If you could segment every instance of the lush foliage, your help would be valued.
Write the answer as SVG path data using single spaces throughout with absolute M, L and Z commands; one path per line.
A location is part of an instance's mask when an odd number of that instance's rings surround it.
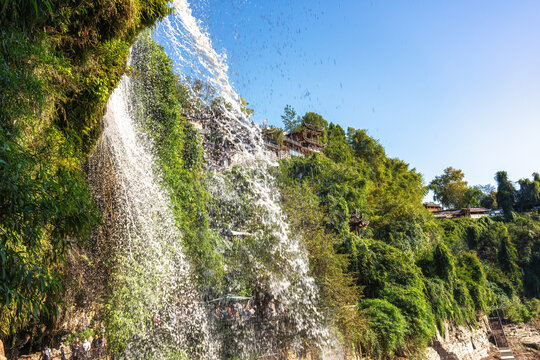
M 308 250 L 310 262 L 311 274 L 316 280 L 319 288 L 321 298 L 320 307 L 324 308 L 329 316 L 327 320 L 340 329 L 346 344 L 352 348 L 361 349 L 363 344 L 367 342 L 369 337 L 366 333 L 368 329 L 366 315 L 358 311 L 358 300 L 360 296 L 360 289 L 354 285 L 354 280 L 352 276 L 347 270 L 349 261 L 346 255 L 335 251 L 340 247 L 339 238 L 326 230 L 324 225 L 327 221 L 327 214 L 319 206 L 317 197 L 311 188 L 304 185 L 282 184 L 281 192 L 283 199 L 283 204 L 291 229 L 291 233 L 300 235 Z
M 532 174 L 532 179 L 525 178 L 518 180 L 516 184 L 512 183 L 509 179 L 506 171 L 500 171 L 496 173 L 494 179 L 497 184 L 497 190 L 491 185 L 482 186 L 478 185 L 469 187 L 464 179 L 464 173 L 460 170 L 449 167 L 445 169 L 443 174 L 434 178 L 429 184 L 428 189 L 433 190 L 434 199 L 446 207 L 453 208 L 478 207 L 480 206 L 489 209 L 494 209 L 501 208 L 507 218 L 511 218 L 513 210 L 524 212 L 540 208 L 540 176 L 537 172 Z M 519 185 L 519 189 L 516 189 L 516 185 Z
M 399 160 L 387 158 L 381 145 L 364 131 L 349 129 L 346 134 L 340 126 L 332 124 L 328 125 L 322 117 L 309 113 L 302 119 L 315 119 L 327 134 L 328 142 L 323 155 L 290 158 L 281 162 L 279 179 L 283 187 L 282 193 L 295 197 L 296 209 L 307 207 L 304 211 L 297 210 L 289 215 L 293 219 L 302 215 L 302 226 L 297 231 L 309 234 L 319 227 L 325 233 L 321 237 L 332 240 L 334 251 L 349 259 L 346 271 L 367 298 L 380 300 L 365 300 L 357 311 L 365 318 L 363 328 L 358 335 L 346 327 L 347 322 L 338 322 L 342 331 L 349 334 L 357 350 L 381 357 L 391 353 L 404 351 L 406 344 L 415 344 L 419 348 L 429 340 L 435 331 L 433 317 L 420 270 L 416 265 L 411 251 L 428 248 L 432 223 L 421 203 L 425 190 L 420 175 Z M 349 219 L 352 214 L 361 215 L 371 221 L 368 229 L 362 231 L 364 240 L 350 233 Z M 384 341 L 380 341 L 387 326 L 391 321 L 397 321 L 397 325 Z M 336 284 L 353 289 L 346 282 L 335 280 Z M 300 194 L 312 194 L 308 200 Z M 318 212 L 317 223 L 311 217 Z M 372 240 L 368 237 L 374 237 L 381 240 Z
M 390 355 L 400 348 L 405 345 L 404 335 L 406 330 L 407 323 L 401 312 L 397 307 L 385 300 L 381 299 L 367 299 L 361 303 L 361 308 L 366 310 L 369 321 L 369 332 L 373 334 L 373 342 L 368 345 L 367 350 L 376 358 L 381 358 L 385 355 Z
M 463 180 L 465 174 L 460 170 L 449 167 L 444 170 L 444 175 L 435 177 L 435 179 L 431 181 L 429 188 L 434 191 L 434 199 L 446 207 L 460 208 L 466 205 L 465 195 L 467 191 L 467 182 Z
M 500 207 L 504 210 L 506 217 L 510 216 L 514 204 L 515 198 L 515 189 L 513 185 L 508 178 L 507 171 L 500 171 L 495 174 L 495 179 L 497 182 L 497 202 Z
M 0 340 L 6 338 L 31 322 L 54 318 L 66 282 L 63 277 L 66 254 L 74 243 L 84 247 L 89 233 L 99 217 L 92 203 L 84 176 L 83 165 L 99 133 L 99 124 L 106 101 L 125 69 L 125 62 L 131 41 L 141 29 L 168 13 L 167 1 L 158 0 L 115 1 L 111 0 L 91 1 L 8 0 L 0 2 L 0 134 L 0 263 Z
M 285 130 L 289 131 L 293 131 L 299 127 L 301 123 L 301 120 L 294 109 L 289 105 L 287 105 L 284 110 L 284 114 L 281 116 L 284 126 Z
M 526 179 L 522 179 L 518 181 L 520 187 L 516 194 L 516 207 L 522 211 L 531 209 L 535 206 L 540 205 L 540 174 L 536 173 L 533 173 L 533 180 Z
M 205 287 L 205 291 L 216 286 L 222 274 L 219 256 L 215 251 L 215 238 L 209 230 L 206 206 L 208 195 L 202 184 L 202 147 L 196 130 L 180 115 L 191 106 L 187 91 L 173 72 L 172 63 L 161 47 L 152 40 L 148 32 L 139 37 L 132 50 L 133 77 L 134 93 L 138 98 L 138 106 L 137 110 L 148 135 L 152 138 L 162 173 L 164 184 L 170 191 L 171 199 L 179 228 L 184 236 L 184 241 L 188 254 L 200 276 L 200 284 Z
M 344 342 L 356 351 L 378 358 L 420 353 L 437 329 L 442 332 L 444 322 L 475 325 L 477 311 L 487 312 L 491 306 L 503 307 L 511 321 L 530 321 L 540 310 L 540 248 L 540 216 L 512 211 L 528 211 L 540 205 L 540 175 L 518 181 L 518 191 L 503 171 L 496 173 L 497 191 L 488 187 L 468 187 L 461 170 L 448 168 L 428 185 L 444 206 L 503 208 L 506 218 L 435 220 L 421 205 L 427 189 L 420 174 L 403 161 L 388 157 L 381 144 L 364 130 L 340 128 L 313 111 L 299 117 L 291 106 L 286 106 L 283 118 L 286 131 L 295 132 L 310 126 L 322 130 L 324 152 L 283 160 L 275 172 L 291 234 L 309 251 L 309 273 L 315 278 L 321 297 L 317 307 L 325 310 L 329 323 L 339 329 Z M 128 49 L 141 29 L 168 13 L 166 0 L 100 0 L 96 1 L 4 0 L 0 2 L 0 204 L 0 338 L 5 338 L 33 320 L 53 318 L 64 288 L 63 265 L 67 252 L 74 243 L 85 247 L 87 236 L 99 219 L 89 195 L 82 167 L 99 134 L 101 114 L 108 98 L 124 71 Z M 168 189 L 179 229 L 202 291 L 210 297 L 229 292 L 240 295 L 261 295 L 259 286 L 281 272 L 282 259 L 269 251 L 278 240 L 271 226 L 261 220 L 269 215 L 253 199 L 252 189 L 255 181 L 269 181 L 259 173 L 234 169 L 221 175 L 203 174 L 202 149 L 197 133 L 180 114 L 203 105 L 189 96 L 161 48 L 146 33 L 135 43 L 132 73 L 138 98 L 136 109 L 155 148 L 164 186 Z M 351 215 L 370 221 L 367 228 L 351 229 Z M 278 144 L 284 133 L 275 129 Z M 228 188 L 229 197 L 219 192 Z M 244 112 L 251 113 L 244 101 Z
M 362 336 L 357 337 L 359 348 L 376 358 L 419 351 L 435 333 L 435 328 L 444 333 L 444 322 L 475 326 L 477 311 L 488 312 L 491 306 L 508 308 L 514 319 L 530 319 L 529 314 L 534 312 L 520 302 L 519 297 L 524 295 L 538 297 L 538 215 L 514 215 L 514 220 L 481 218 L 477 219 L 435 220 L 421 205 L 426 191 L 421 176 L 400 160 L 387 157 L 382 146 L 363 130 L 348 129 L 346 133 L 339 125 L 327 124 L 319 120 L 327 133 L 327 142 L 323 153 L 304 157 L 295 157 L 281 161 L 279 178 L 284 187 L 283 193 L 295 196 L 300 204 L 317 204 L 320 221 L 324 227 L 325 237 L 333 239 L 335 251 L 348 259 L 347 271 L 367 299 L 360 303 L 367 321 Z M 445 205 L 455 207 L 483 206 L 493 207 L 499 202 L 507 201 L 490 187 L 468 187 L 460 170 L 448 168 L 445 173 L 431 182 L 430 187 Z M 353 235 L 349 220 L 352 214 L 360 214 L 371 222 L 368 227 Z M 523 181 L 523 196 L 531 205 L 535 186 L 530 181 Z M 317 227 L 305 219 L 299 231 L 308 233 Z M 288 106 L 283 117 L 289 123 L 294 110 Z M 300 194 L 298 190 L 312 194 L 308 203 Z M 297 127 L 302 127 L 304 118 L 296 117 Z M 388 330 L 389 321 L 398 325 Z
M 97 214 L 90 200 L 86 182 L 74 157 L 73 148 L 58 132 L 49 131 L 42 147 L 31 153 L 16 141 L 2 136 L 2 145 L 0 149 L 0 262 L 2 270 L 0 274 L 0 335 L 7 335 L 33 318 L 53 316 L 49 311 L 56 311 L 56 307 L 63 288 L 61 272 L 61 265 L 72 242 L 84 240 L 97 218 Z

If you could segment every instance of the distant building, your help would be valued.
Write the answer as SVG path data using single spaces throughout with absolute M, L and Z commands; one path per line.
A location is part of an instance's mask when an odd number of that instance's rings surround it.
M 474 218 L 478 218 L 486 216 L 491 216 L 491 209 L 483 208 L 465 208 L 461 210 L 463 214 L 464 217 Z
M 425 203 L 423 204 L 426 209 L 433 213 L 442 211 L 443 209 L 441 205 L 440 204 L 432 203 Z
M 463 217 L 472 218 L 480 218 L 486 216 L 499 216 L 498 213 L 499 210 L 493 211 L 491 209 L 483 208 L 473 208 L 451 209 L 442 209 L 441 205 L 435 204 L 423 204 L 427 209 L 432 212 L 435 218 L 459 218 Z
M 434 217 L 437 218 L 449 218 L 447 219 L 462 217 L 461 209 L 447 209 L 436 212 L 433 212 Z
M 468 208 L 456 209 L 458 208 L 450 209 L 443 209 L 440 204 L 432 203 L 423 203 L 424 207 L 429 211 L 437 218 L 458 218 L 463 217 L 474 218 L 478 218 L 486 216 L 500 216 L 503 210 L 493 210 L 485 208 Z
M 295 156 L 301 156 L 308 155 L 314 152 L 319 152 L 323 150 L 325 146 L 322 142 L 321 138 L 323 131 L 322 129 L 318 129 L 309 125 L 302 125 L 298 131 L 290 132 L 284 132 L 280 129 L 274 128 L 268 128 L 264 129 L 265 142 L 267 149 L 279 159 L 284 157 Z
M 312 126 L 308 125 L 302 125 L 301 130 L 290 133 L 285 134 L 284 140 L 284 144 L 287 144 L 291 146 L 296 146 L 300 145 L 300 147 L 297 151 L 301 153 L 303 151 L 308 153 L 315 152 L 319 152 L 324 149 L 325 145 L 321 143 L 321 138 L 323 131 L 322 129 L 318 129 Z
M 491 217 L 500 216 L 504 216 L 504 210 L 502 209 L 494 209 L 496 210 L 491 210 L 490 215 Z

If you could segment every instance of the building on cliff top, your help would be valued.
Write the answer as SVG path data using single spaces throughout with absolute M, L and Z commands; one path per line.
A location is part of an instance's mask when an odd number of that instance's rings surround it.
M 292 132 L 284 132 L 283 130 L 276 128 L 267 128 L 263 129 L 267 149 L 279 159 L 291 156 L 301 156 L 308 155 L 312 153 L 322 151 L 326 145 L 321 142 L 323 130 L 309 125 L 302 125 L 299 130 Z
M 442 206 L 440 204 L 432 203 L 423 203 L 424 207 L 429 211 L 433 213 L 439 212 L 443 210 Z
M 443 209 L 440 204 L 430 203 L 425 203 L 423 206 L 433 214 L 435 218 L 459 218 L 463 217 L 472 218 L 478 218 L 486 216 L 490 216 L 490 217 L 502 215 L 502 210 L 493 210 L 485 208 L 475 208 L 447 209 Z

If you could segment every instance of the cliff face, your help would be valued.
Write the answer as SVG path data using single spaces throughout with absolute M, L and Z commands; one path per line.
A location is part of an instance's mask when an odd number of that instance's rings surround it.
M 462 326 L 455 327 L 445 324 L 445 337 L 438 332 L 436 337 L 432 340 L 431 345 L 427 350 L 426 360 L 468 360 L 489 359 L 491 354 L 497 351 L 494 345 L 490 343 L 489 338 L 490 331 L 489 330 L 487 317 L 484 315 L 478 320 L 479 324 L 476 329 L 472 329 Z

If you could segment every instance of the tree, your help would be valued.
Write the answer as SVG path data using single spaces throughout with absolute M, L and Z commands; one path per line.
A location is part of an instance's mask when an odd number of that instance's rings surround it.
M 337 163 L 346 163 L 351 162 L 352 158 L 352 150 L 349 146 L 346 139 L 344 130 L 338 125 L 335 125 L 331 122 L 328 129 L 328 140 L 327 145 L 324 149 L 324 154 L 331 159 Z
M 352 128 L 348 128 L 347 137 L 349 144 L 352 148 L 357 156 L 368 164 L 374 173 L 380 173 L 384 167 L 386 157 L 384 149 L 378 141 L 367 135 L 366 130 L 356 130 Z
M 327 130 L 328 126 L 328 122 L 319 114 L 314 112 L 308 112 L 302 117 L 301 121 L 301 125 L 308 125 L 316 128 L 320 130 Z
M 513 206 L 515 197 L 515 189 L 513 185 L 509 179 L 506 171 L 500 171 L 495 174 L 495 179 L 497 183 L 497 201 L 498 205 L 502 208 L 506 216 L 510 216 L 511 211 L 513 210 Z
M 328 139 L 331 140 L 337 140 L 341 141 L 346 142 L 345 132 L 341 126 L 330 123 L 328 129 Z
M 292 107 L 291 105 L 286 105 L 284 109 L 284 113 L 281 117 L 284 125 L 284 128 L 288 131 L 293 131 L 299 127 L 301 123 L 301 119 L 300 118 Z
M 465 195 L 468 190 L 467 182 L 463 180 L 465 174 L 460 170 L 449 167 L 445 169 L 443 174 L 434 178 L 429 184 L 428 189 L 433 190 L 435 200 L 441 202 L 442 205 L 446 207 L 452 207 L 459 208 L 465 206 Z
M 482 196 L 479 199 L 479 205 L 484 208 L 493 209 L 497 208 L 496 191 L 494 186 L 490 184 L 486 184 L 488 185 L 478 185 L 474 186 L 474 188 L 479 190 L 482 192 Z
M 534 173 L 532 181 L 528 179 L 522 179 L 518 181 L 520 188 L 516 195 L 517 205 L 520 210 L 526 210 L 531 208 L 540 203 L 540 177 L 538 173 Z
M 470 187 L 465 191 L 463 199 L 463 205 L 466 207 L 476 207 L 480 206 L 480 203 L 484 196 L 484 193 L 477 187 Z

